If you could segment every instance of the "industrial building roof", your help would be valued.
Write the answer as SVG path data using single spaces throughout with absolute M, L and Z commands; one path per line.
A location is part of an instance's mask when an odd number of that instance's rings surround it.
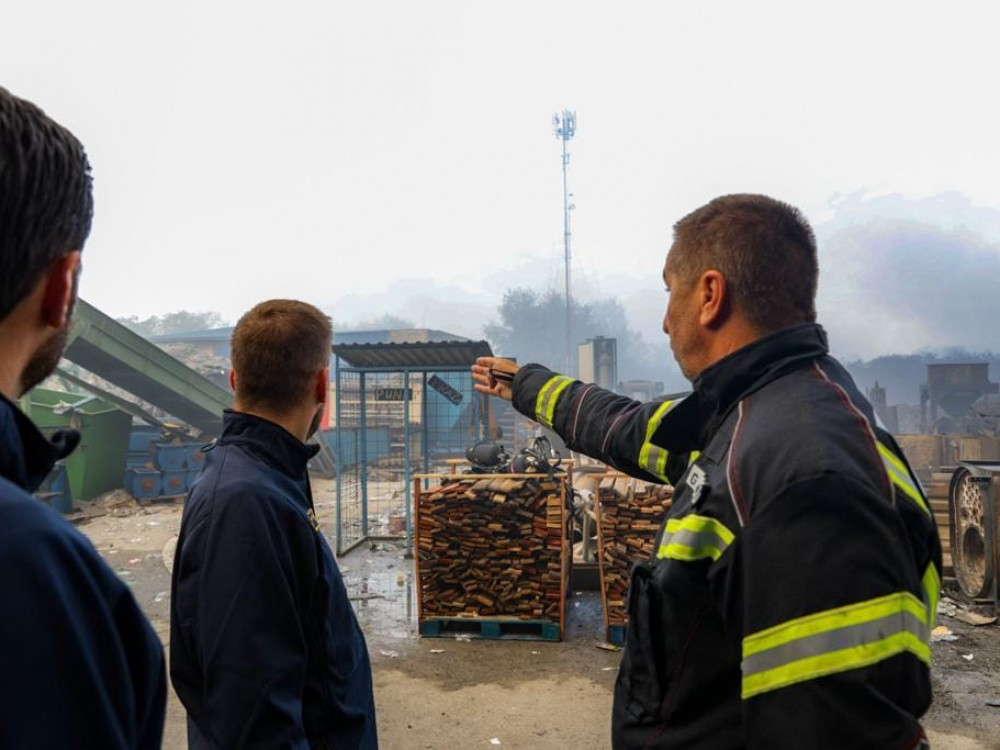
M 397 343 L 373 343 L 335 344 L 332 352 L 350 367 L 358 369 L 407 370 L 427 370 L 470 367 L 480 356 L 492 356 L 492 350 L 486 341 L 457 340 L 449 341 Z
M 417 342 L 423 343 L 449 341 L 471 341 L 462 336 L 435 329 L 418 328 L 414 329 L 346 330 L 334 330 L 334 344 L 412 343 Z M 232 335 L 233 327 L 223 327 L 214 329 L 153 336 L 149 339 L 158 344 L 176 343 L 223 342 L 228 343 Z

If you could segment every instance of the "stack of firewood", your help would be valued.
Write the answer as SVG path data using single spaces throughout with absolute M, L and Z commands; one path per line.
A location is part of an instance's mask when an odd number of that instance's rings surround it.
M 506 478 L 496 475 L 484 478 L 458 478 L 419 493 L 417 534 L 418 566 L 422 618 L 465 616 L 513 616 L 525 619 L 558 618 L 567 576 L 565 549 L 566 528 L 565 493 L 561 478 Z
M 608 625 L 623 625 L 627 623 L 626 605 L 630 571 L 634 562 L 651 560 L 655 539 L 672 501 L 672 490 L 668 486 L 651 484 L 620 478 L 609 478 L 601 483 L 598 494 L 598 508 L 599 558 L 601 567 L 604 604 Z

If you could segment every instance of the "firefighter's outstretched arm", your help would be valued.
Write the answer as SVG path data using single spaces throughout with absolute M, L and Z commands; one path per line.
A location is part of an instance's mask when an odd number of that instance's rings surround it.
M 553 372 L 538 364 L 520 366 L 507 359 L 483 357 L 471 368 L 476 389 L 481 392 L 511 401 L 518 412 L 555 431 L 570 449 L 605 462 L 626 473 L 652 482 L 673 483 L 687 464 L 687 454 L 673 454 L 652 442 L 653 436 L 667 415 L 681 400 L 669 398 L 643 403 Z

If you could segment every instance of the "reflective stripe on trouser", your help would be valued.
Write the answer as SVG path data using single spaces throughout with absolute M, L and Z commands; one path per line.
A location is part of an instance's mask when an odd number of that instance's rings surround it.
M 922 491 L 911 475 L 905 463 L 880 441 L 877 446 L 887 472 L 893 483 L 900 491 L 914 501 L 927 515 L 931 514 Z
M 933 628 L 936 617 L 941 585 L 940 577 L 936 568 L 933 562 L 930 562 L 925 571 L 922 581 L 924 599 L 928 614 L 927 621 L 928 628 Z
M 909 592 L 901 592 L 795 619 L 743 639 L 742 694 L 744 699 L 801 682 L 870 665 L 904 652 L 909 652 L 926 663 L 930 664 L 928 605 Z
M 548 380 L 541 389 L 537 397 L 535 410 L 536 420 L 548 428 L 552 428 L 556 405 L 561 395 L 574 380 L 565 376 L 557 375 Z
M 670 483 L 666 475 L 666 465 L 669 454 L 667 450 L 650 442 L 652 437 L 663 418 L 680 400 L 668 400 L 661 403 L 647 422 L 644 441 L 640 449 L 638 461 L 639 466 L 666 483 Z
M 657 559 L 667 558 L 685 561 L 692 561 L 704 559 L 718 560 L 734 539 L 733 533 L 718 520 L 710 517 L 697 515 L 689 515 L 680 519 L 669 519 L 657 553 Z

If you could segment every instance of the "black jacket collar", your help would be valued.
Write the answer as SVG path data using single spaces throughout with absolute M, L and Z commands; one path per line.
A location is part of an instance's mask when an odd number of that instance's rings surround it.
M 227 409 L 224 413 L 224 429 L 218 441 L 218 445 L 233 444 L 240 444 L 262 455 L 272 466 L 293 479 L 301 479 L 307 476 L 307 464 L 320 450 L 319 446 L 305 444 L 279 425 L 257 416 Z
M 16 405 L 0 394 L 0 476 L 21 487 L 28 492 L 33 492 L 40 486 L 57 461 L 67 457 L 76 447 L 80 440 L 80 432 L 69 429 L 55 432 L 48 440 Z
M 694 392 L 659 425 L 654 442 L 674 451 L 702 450 L 740 400 L 786 373 L 801 366 L 803 362 L 825 356 L 828 352 L 826 332 L 817 324 L 801 324 L 774 332 L 726 356 L 701 372 L 693 382 Z

